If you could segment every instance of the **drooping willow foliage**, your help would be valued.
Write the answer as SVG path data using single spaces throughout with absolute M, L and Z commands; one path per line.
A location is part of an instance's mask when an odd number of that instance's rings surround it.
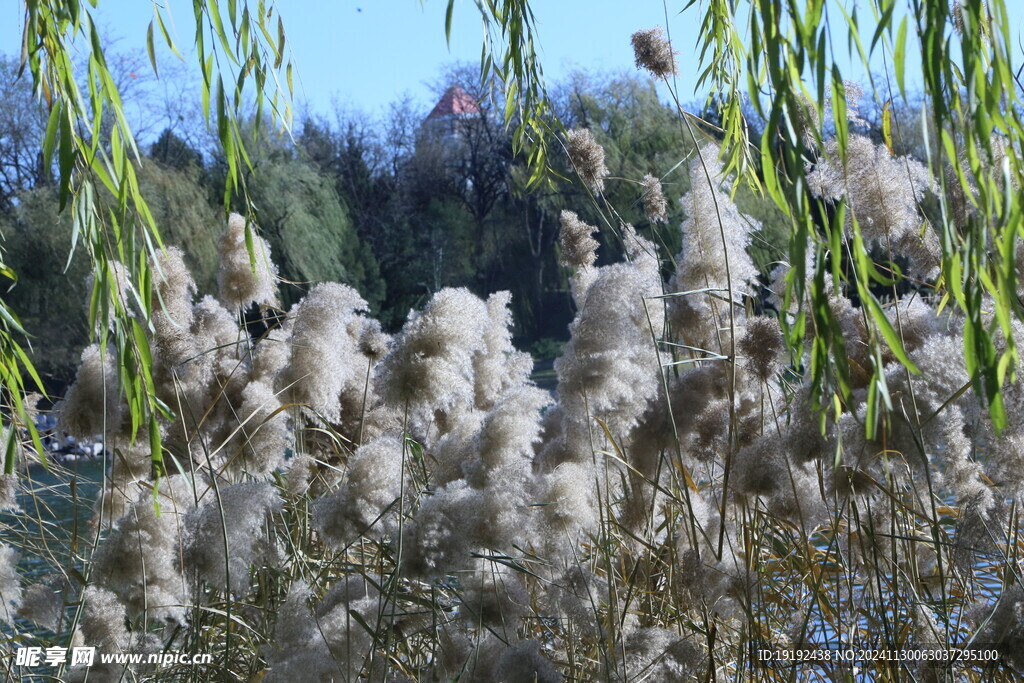
M 133 434 L 149 435 L 154 471 L 164 472 L 158 419 L 172 410 L 159 402 L 145 332 L 152 314 L 162 303 L 152 298 L 150 259 L 163 248 L 160 231 L 139 188 L 136 166 L 140 161 L 139 150 L 117 86 L 105 58 L 103 44 L 89 3 L 54 1 L 26 2 L 21 67 L 50 114 L 42 146 L 43 166 L 56 169 L 61 208 L 73 223 L 73 249 L 85 249 L 93 266 L 92 299 L 88 313 L 101 347 L 114 346 L 121 385 L 131 408 L 127 416 Z M 268 106 L 285 126 L 291 119 L 292 67 L 287 53 L 283 24 L 273 5 L 260 2 L 257 7 L 232 1 L 193 3 L 195 54 L 202 77 L 201 99 L 205 118 L 216 131 L 226 157 L 225 205 L 236 192 L 245 195 L 244 170 L 249 163 L 240 126 L 250 93 L 255 93 L 256 121 L 263 120 L 263 109 Z M 168 8 L 155 3 L 146 41 L 152 68 L 159 74 L 155 48 L 161 44 L 181 58 L 168 27 Z M 22 424 L 34 433 L 34 429 L 20 405 L 24 384 L 16 363 L 5 363 L 4 385 L 10 404 L 18 406 Z M 0 336 L 0 342 L 18 353 L 16 313 L 3 306 L 3 319 L 10 328 Z M 106 211 L 99 201 L 101 192 L 116 199 Z M 31 377 L 35 373 L 24 354 L 17 356 Z M 8 448 L 7 472 L 13 468 L 13 449 Z M 95 324 L 108 318 L 114 325 Z M 129 313 L 133 308 L 142 314 L 137 318 Z
M 832 151 L 845 162 L 857 141 L 851 137 L 840 53 L 868 73 L 868 95 L 885 111 L 884 132 L 889 150 L 908 132 L 893 126 L 890 108 L 907 96 L 908 63 L 920 60 L 925 111 L 921 122 L 932 180 L 940 188 L 938 209 L 918 228 L 923 238 L 941 245 L 940 278 L 925 278 L 947 305 L 959 308 L 967 322 L 964 346 L 972 388 L 984 399 L 997 426 L 1007 425 L 1003 388 L 1015 378 L 1018 353 L 1009 327 L 1024 312 L 1017 298 L 1017 245 L 1024 234 L 1019 188 L 1022 171 L 1019 152 L 1024 136 L 1020 108 L 1019 53 L 1003 1 L 963 0 L 876 0 L 852 5 L 816 0 L 806 2 L 713 0 L 705 3 L 688 2 L 687 12 L 703 12 L 700 82 L 720 103 L 727 170 L 762 188 L 793 221 L 788 259 L 796 266 L 786 290 L 786 300 L 798 303 L 799 313 L 785 324 L 790 345 L 797 345 L 808 331 L 816 339 L 811 359 L 815 404 L 841 412 L 850 399 L 850 375 L 844 364 L 838 322 L 828 309 L 826 288 L 806 278 L 809 263 L 819 267 L 842 252 L 837 214 L 865 233 L 848 257 L 854 268 L 835 272 L 855 287 L 867 313 L 872 356 L 893 352 L 914 372 L 901 350 L 899 331 L 886 323 L 874 292 L 906 277 L 921 282 L 920 274 L 894 272 L 888 263 L 876 268 L 861 248 L 884 247 L 880 261 L 890 262 L 900 249 L 878 239 L 890 228 L 875 226 L 873 240 L 858 207 L 847 202 L 826 215 L 810 201 L 807 155 L 830 131 Z M 892 406 L 878 362 L 869 370 L 875 388 L 868 416 L 868 434 L 882 427 Z M 750 138 L 742 109 L 748 101 L 767 122 L 759 142 Z M 830 90 L 832 107 L 825 109 Z

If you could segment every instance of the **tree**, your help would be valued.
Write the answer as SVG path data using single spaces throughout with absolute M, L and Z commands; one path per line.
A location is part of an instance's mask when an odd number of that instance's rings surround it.
M 217 239 L 221 230 L 222 217 L 208 199 L 201 168 L 190 163 L 180 168 L 173 165 L 166 165 L 156 156 L 152 158 L 144 158 L 137 171 L 142 195 L 146 198 L 155 221 L 162 226 L 162 234 L 167 244 L 181 247 L 188 256 L 190 269 L 199 291 L 214 291 L 217 263 Z
M 0 54 L 0 210 L 12 210 L 16 194 L 34 187 L 44 181 L 48 171 L 42 156 L 42 142 L 47 124 L 46 112 L 33 95 L 31 84 L 25 78 L 18 78 L 18 62 Z
M 6 262 L 18 275 L 18 281 L 2 294 L 4 304 L 22 313 L 21 322 L 30 336 L 33 359 L 49 388 L 63 388 L 74 376 L 81 351 L 88 341 L 87 305 L 89 294 L 85 282 L 90 270 L 88 260 L 81 249 L 70 258 L 73 227 L 69 218 L 59 212 L 56 191 L 52 186 L 42 186 L 19 193 L 15 208 L 0 216 L 0 229 L 7 245 Z
M 338 281 L 355 287 L 374 308 L 379 304 L 384 290 L 378 267 L 371 251 L 362 244 L 329 179 L 319 174 L 315 167 L 283 150 L 272 150 L 255 162 L 249 185 L 249 197 L 256 209 L 259 225 L 271 245 L 285 279 L 306 285 L 323 281 Z
M 203 167 L 202 154 L 177 135 L 169 128 L 165 128 L 157 140 L 150 146 L 150 156 L 155 160 L 165 166 L 179 170 L 183 170 L 193 167 L 198 169 Z

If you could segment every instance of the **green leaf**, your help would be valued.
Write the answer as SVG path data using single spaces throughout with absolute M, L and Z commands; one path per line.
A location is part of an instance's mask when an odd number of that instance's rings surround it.
M 276 58 L 274 64 L 274 70 L 279 69 L 283 61 L 285 53 L 286 37 L 283 22 L 281 16 L 278 14 L 277 28 L 278 42 L 276 48 Z
M 886 28 L 891 28 L 892 15 L 896 5 L 895 0 L 890 0 L 884 5 L 882 13 L 877 23 L 877 26 L 870 45 L 870 51 L 873 53 L 878 41 L 881 37 Z M 904 16 L 904 21 L 907 19 Z
M 894 50 L 894 66 L 895 74 L 899 90 L 904 99 L 906 99 L 905 80 L 905 66 L 906 50 L 907 28 L 907 17 L 904 16 L 898 29 L 897 38 Z
M 61 102 L 57 100 L 54 104 L 50 112 L 42 148 L 43 152 L 44 169 L 48 176 L 52 162 L 57 135 L 60 125 L 60 121 L 63 114 L 63 106 Z
M 847 160 L 848 126 L 847 106 L 845 88 L 838 66 L 833 66 L 832 73 L 832 104 L 833 116 L 836 132 L 836 140 L 841 160 L 845 166 Z
M 201 5 L 206 8 L 211 20 L 214 36 L 219 40 L 225 56 L 234 64 L 238 64 L 237 56 L 230 46 L 225 28 L 223 24 L 219 9 L 219 2 L 214 1 L 204 2 Z
M 866 403 L 865 428 L 865 434 L 868 439 L 874 439 L 876 435 L 877 424 L 878 420 L 878 392 L 879 388 L 877 382 L 871 381 L 868 387 L 868 393 Z
M 990 397 L 989 404 L 989 413 L 994 427 L 998 433 L 1007 428 L 1008 422 L 1005 411 L 1005 407 L 1001 392 L 997 391 Z
M 156 59 L 154 45 L 154 23 L 151 19 L 148 26 L 146 44 L 147 42 L 147 50 L 151 64 L 158 78 L 159 76 L 159 72 Z
M 919 370 L 909 357 L 903 347 L 900 337 L 887 318 L 874 296 L 865 287 L 861 287 L 862 301 L 866 306 L 873 320 L 893 353 L 908 370 L 914 374 L 921 374 Z
M 445 30 L 446 42 L 450 50 L 451 40 L 451 32 L 453 15 L 454 5 L 454 0 L 448 0 L 445 18 Z
M 75 159 L 75 149 L 70 116 L 66 111 L 60 116 L 59 139 L 59 150 L 58 154 L 60 174 L 59 195 L 59 207 L 62 212 L 72 194 L 71 177 Z
M 12 330 L 26 336 L 28 335 L 17 319 L 9 309 L 6 303 L 0 300 L 0 318 L 7 330 Z
M 888 150 L 891 155 L 895 155 L 892 138 L 892 116 L 891 99 L 884 104 L 882 115 L 882 132 L 884 141 Z
M 152 358 L 147 337 L 142 327 L 136 319 L 131 318 L 131 326 L 136 347 L 140 355 L 140 362 L 144 373 L 148 373 L 152 365 Z
M 518 84 L 513 80 L 508 84 L 506 94 L 506 100 L 504 112 L 504 119 L 506 123 L 511 122 L 517 103 L 516 96 L 518 92 Z
M 37 372 L 32 362 L 19 344 L 11 343 L 11 344 L 21 363 L 21 365 L 29 375 L 33 381 L 37 390 L 46 398 L 47 393 L 44 384 Z
M 154 474 L 157 477 L 163 476 L 165 473 L 162 451 L 162 440 L 158 421 L 155 413 L 150 416 L 149 423 L 149 443 L 151 450 L 151 461 Z
M 4 467 L 3 474 L 13 474 L 16 466 L 17 444 L 16 438 L 17 430 L 13 429 L 8 429 L 5 446 Z
M 251 222 L 247 220 L 245 226 L 244 237 L 246 247 L 250 263 L 251 271 L 255 276 L 257 265 L 253 231 Z
M 20 374 L 15 364 L 12 361 L 10 372 L 4 372 L 4 379 L 14 403 L 14 408 L 19 417 L 23 427 L 27 429 L 37 454 L 45 468 L 49 469 L 49 464 L 45 449 L 42 444 L 35 426 L 26 409 L 22 398 L 23 390 Z M 8 462 L 5 457 L 5 472 L 7 473 Z M 17 429 L 11 429 L 15 433 L 13 438 L 17 438 Z
M 168 31 L 166 27 L 159 11 L 155 7 L 155 13 L 158 26 L 160 29 L 166 44 L 179 59 L 183 59 Z

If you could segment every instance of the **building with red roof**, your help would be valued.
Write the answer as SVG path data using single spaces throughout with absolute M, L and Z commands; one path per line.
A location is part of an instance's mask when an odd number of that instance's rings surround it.
M 450 139 L 458 133 L 465 122 L 478 119 L 484 115 L 484 111 L 478 102 L 468 93 L 458 85 L 453 85 L 448 89 L 423 121 L 423 129 L 426 134 L 439 141 Z
M 476 100 L 458 85 L 452 85 L 444 94 L 426 118 L 427 121 L 438 118 L 451 117 L 480 116 L 482 109 Z

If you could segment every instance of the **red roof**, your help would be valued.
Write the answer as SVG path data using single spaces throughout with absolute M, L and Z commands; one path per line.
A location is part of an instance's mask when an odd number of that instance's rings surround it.
M 482 111 L 478 103 L 465 91 L 461 87 L 454 85 L 448 89 L 427 117 L 427 119 L 460 114 L 478 114 Z

